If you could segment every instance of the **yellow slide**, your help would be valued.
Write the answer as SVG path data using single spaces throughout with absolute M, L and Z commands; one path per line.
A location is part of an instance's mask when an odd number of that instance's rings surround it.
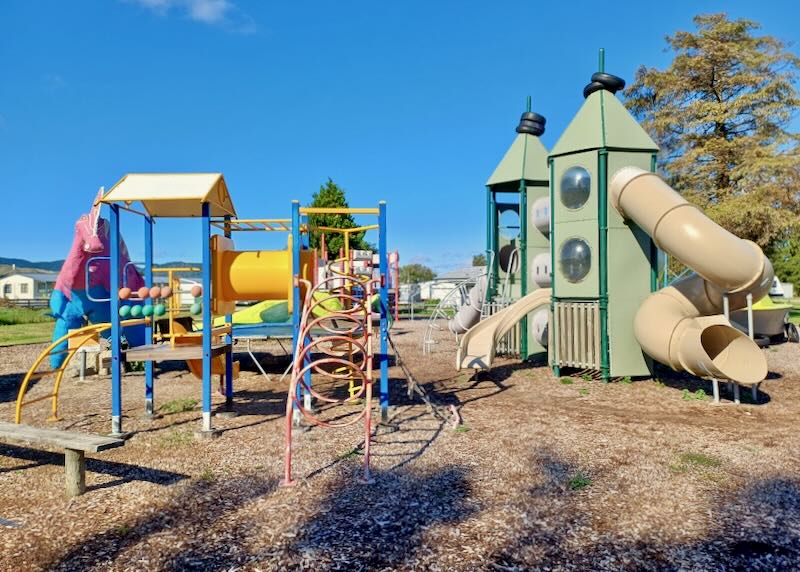
M 552 291 L 548 288 L 543 288 L 523 297 L 512 305 L 481 321 L 467 331 L 461 338 L 457 354 L 456 365 L 457 369 L 488 369 L 491 365 L 495 356 L 496 345 L 501 338 L 510 331 L 512 327 L 533 311 L 540 307 L 549 305 Z

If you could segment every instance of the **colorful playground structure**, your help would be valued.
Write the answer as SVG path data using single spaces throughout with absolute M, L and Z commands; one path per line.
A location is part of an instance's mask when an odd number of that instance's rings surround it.
M 397 253 L 387 252 L 386 203 L 373 208 L 304 208 L 294 200 L 289 219 L 238 219 L 223 175 L 217 173 L 187 174 L 127 174 L 106 193 L 100 192 L 90 213 L 76 223 L 76 238 L 52 305 L 60 309 L 53 341 L 39 356 L 23 380 L 17 399 L 16 422 L 20 424 L 25 406 L 50 398 L 53 420 L 58 419 L 58 395 L 66 367 L 81 348 L 107 337 L 111 355 L 111 435 L 123 435 L 121 386 L 125 362 L 144 362 L 144 413 L 151 417 L 155 412 L 154 362 L 182 360 L 201 381 L 202 407 L 201 436 L 216 434 L 212 422 L 212 378 L 217 375 L 226 400 L 218 413 L 233 415 L 233 382 L 240 368 L 233 358 L 233 340 L 289 336 L 293 341 L 293 366 L 287 401 L 287 443 L 291 443 L 292 426 L 302 419 L 321 426 L 332 426 L 313 412 L 313 399 L 329 402 L 364 400 L 364 409 L 354 422 L 363 418 L 369 434 L 374 378 L 378 377 L 378 402 L 382 421 L 388 418 L 388 330 L 390 323 L 390 288 L 396 288 Z M 203 260 L 199 267 L 159 268 L 153 264 L 153 229 L 156 221 L 170 218 L 199 218 Z M 140 216 L 144 223 L 144 264 L 131 263 L 120 229 L 121 211 Z M 232 237 L 237 232 L 287 233 L 287 247 L 282 250 L 237 251 Z M 344 234 L 346 246 L 339 258 L 331 262 L 308 247 L 310 231 Z M 376 224 L 352 228 L 312 227 L 308 215 L 338 214 L 376 217 Z M 376 253 L 350 250 L 347 238 L 352 232 L 377 231 L 379 248 Z M 312 371 L 322 379 L 347 381 L 349 398 L 336 400 L 312 385 Z M 190 290 L 195 300 L 187 312 L 180 306 L 181 285 L 179 274 L 201 272 L 202 280 Z M 41 397 L 25 399 L 32 381 L 53 375 L 53 390 Z M 236 312 L 236 303 L 257 302 L 256 306 Z M 287 448 L 287 482 L 291 481 L 291 454 Z M 109 209 L 109 220 L 99 217 L 103 204 Z M 39 369 L 48 360 L 54 363 L 54 370 Z M 365 478 L 369 479 L 369 459 L 366 455 Z
M 546 119 L 528 109 L 522 116 L 516 138 L 487 182 L 487 247 L 489 265 L 485 276 L 478 280 L 451 323 L 450 330 L 458 335 L 457 369 L 485 369 L 492 366 L 498 347 L 513 330 L 520 336 L 515 350 L 520 359 L 546 359 L 556 376 L 566 371 L 606 379 L 654 375 L 654 361 L 713 381 L 717 401 L 719 380 L 733 382 L 738 401 L 738 383 L 755 388 L 767 375 L 766 357 L 754 340 L 756 334 L 773 335 L 781 333 L 780 315 L 767 296 L 773 279 L 773 267 L 757 245 L 728 233 L 679 195 L 655 173 L 658 147 L 613 94 L 624 87 L 624 80 L 604 72 L 604 55 L 601 49 L 599 70 L 584 89 L 585 101 L 549 154 L 540 140 Z M 693 272 L 659 288 L 661 265 L 668 254 Z M 498 285 L 512 273 L 513 295 L 497 297 Z M 759 319 L 759 313 L 772 310 L 775 320 Z M 759 332 L 767 321 L 771 323 L 769 332 Z M 513 264 L 513 253 L 519 253 L 519 264 Z M 508 225 L 509 215 L 519 223 Z M 492 313 L 480 311 L 493 305 Z

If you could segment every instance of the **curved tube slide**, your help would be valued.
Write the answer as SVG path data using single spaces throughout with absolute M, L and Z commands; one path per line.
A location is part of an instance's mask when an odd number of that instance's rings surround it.
M 610 184 L 610 197 L 613 205 L 622 216 L 633 221 L 652 237 L 658 247 L 690 267 L 695 273 L 649 296 L 637 312 L 634 324 L 635 337 L 647 355 L 677 370 L 683 370 L 700 377 L 730 380 L 749 385 L 762 381 L 767 375 L 766 357 L 754 341 L 732 326 L 723 314 L 724 295 L 728 295 L 730 311 L 746 307 L 748 293 L 757 301 L 768 293 L 773 277 L 772 265 L 756 244 L 739 238 L 722 228 L 685 200 L 656 174 L 634 167 L 625 167 L 614 174 Z
M 478 323 L 466 332 L 460 341 L 456 361 L 456 369 L 488 369 L 491 365 L 495 356 L 495 349 L 498 341 L 516 324 L 533 311 L 540 307 L 549 305 L 551 296 L 551 289 L 545 288 L 536 291 L 521 298 L 512 305 Z
M 469 291 L 468 298 L 465 302 L 458 310 L 454 317 L 448 321 L 448 329 L 455 334 L 461 334 L 466 332 L 472 327 L 480 321 L 482 308 L 486 295 L 487 284 L 489 284 L 485 275 L 479 278 L 475 285 Z

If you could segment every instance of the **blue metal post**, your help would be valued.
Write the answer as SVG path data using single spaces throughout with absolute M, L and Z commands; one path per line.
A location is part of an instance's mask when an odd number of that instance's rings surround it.
M 292 306 L 293 340 L 293 349 L 292 360 L 297 355 L 297 351 L 300 343 L 300 330 L 301 308 L 300 286 L 298 280 L 301 261 L 300 250 L 301 243 L 300 222 L 300 206 L 299 201 L 295 200 L 292 203 L 292 219 L 291 223 L 292 251 L 292 271 L 293 275 Z M 298 383 L 296 396 L 298 400 L 301 398 L 301 389 Z
M 379 269 L 381 278 L 380 287 L 380 386 L 379 391 L 381 415 L 381 421 L 385 423 L 388 419 L 389 396 L 388 359 L 388 310 L 389 306 L 388 293 L 388 274 L 389 270 L 388 261 L 386 202 L 380 200 L 379 207 Z
M 121 370 L 122 366 L 121 345 L 121 333 L 119 309 L 120 305 L 119 295 L 120 281 L 119 269 L 120 263 L 120 234 L 119 207 L 114 203 L 110 207 L 110 257 L 109 266 L 111 330 L 111 351 L 112 355 L 111 366 L 112 381 L 111 385 L 112 399 L 111 435 L 122 435 Z
M 213 325 L 211 317 L 211 276 L 210 243 L 211 228 L 210 221 L 210 204 L 203 202 L 202 207 L 202 320 L 203 328 L 202 341 L 202 432 L 213 432 L 211 421 L 212 377 L 211 365 L 212 359 L 211 353 L 212 349 L 212 329 Z
M 233 402 L 233 364 L 232 341 L 232 333 L 225 334 L 225 342 L 228 346 L 225 355 L 225 408 L 229 414 L 233 412 L 231 410 Z M 231 239 L 230 215 L 225 215 L 224 236 Z M 225 323 L 232 325 L 232 314 L 229 313 L 225 315 Z
M 144 278 L 146 287 L 153 287 L 153 219 L 149 216 L 145 214 L 144 219 L 145 275 Z M 145 417 L 151 417 L 154 415 L 154 362 L 149 360 L 145 362 Z M 145 325 L 145 344 L 148 345 L 152 344 L 153 327 L 152 322 Z M 149 297 L 145 302 L 146 307 L 154 304 Z M 155 319 L 154 315 L 151 319 Z
M 312 396 L 309 390 L 305 390 L 303 395 L 304 403 L 304 407 L 308 410 L 312 410 Z M 310 231 L 300 234 L 301 240 L 302 248 L 309 249 L 310 247 Z M 310 369 L 304 374 L 304 380 L 306 387 L 310 388 L 312 383 L 312 374 Z M 307 230 L 308 228 L 309 220 L 307 215 L 304 215 L 301 219 L 301 224 L 306 226 Z M 306 355 L 303 362 L 303 366 L 304 368 L 311 363 L 311 355 Z M 312 341 L 310 333 L 303 342 L 308 345 Z M 302 269 L 298 265 L 296 273 L 299 277 L 302 273 Z

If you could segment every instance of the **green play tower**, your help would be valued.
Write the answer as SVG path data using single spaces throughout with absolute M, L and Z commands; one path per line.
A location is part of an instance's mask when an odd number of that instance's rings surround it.
M 549 285 L 549 262 L 550 250 L 547 229 L 535 224 L 534 209 L 549 209 L 547 151 L 539 138 L 545 131 L 545 117 L 531 111 L 530 96 L 526 111 L 522 115 L 512 143 L 486 183 L 487 219 L 486 249 L 489 254 L 486 262 L 492 264 L 487 299 L 509 303 L 540 287 Z M 545 358 L 546 348 L 538 341 L 533 323 L 523 320 L 520 327 L 520 358 L 525 359 L 536 357 Z M 534 261 L 540 265 L 538 272 Z
M 555 374 L 560 376 L 562 368 L 595 372 L 602 378 L 651 375 L 652 365 L 635 339 L 633 329 L 634 315 L 645 298 L 657 288 L 657 250 L 652 240 L 632 222 L 624 220 L 611 204 L 608 195 L 608 182 L 616 171 L 626 165 L 654 171 L 657 146 L 613 94 L 625 86 L 622 79 L 604 72 L 604 53 L 600 50 L 599 70 L 584 89 L 585 102 L 549 154 L 549 170 L 551 215 L 552 295 L 549 340 L 549 360 Z

